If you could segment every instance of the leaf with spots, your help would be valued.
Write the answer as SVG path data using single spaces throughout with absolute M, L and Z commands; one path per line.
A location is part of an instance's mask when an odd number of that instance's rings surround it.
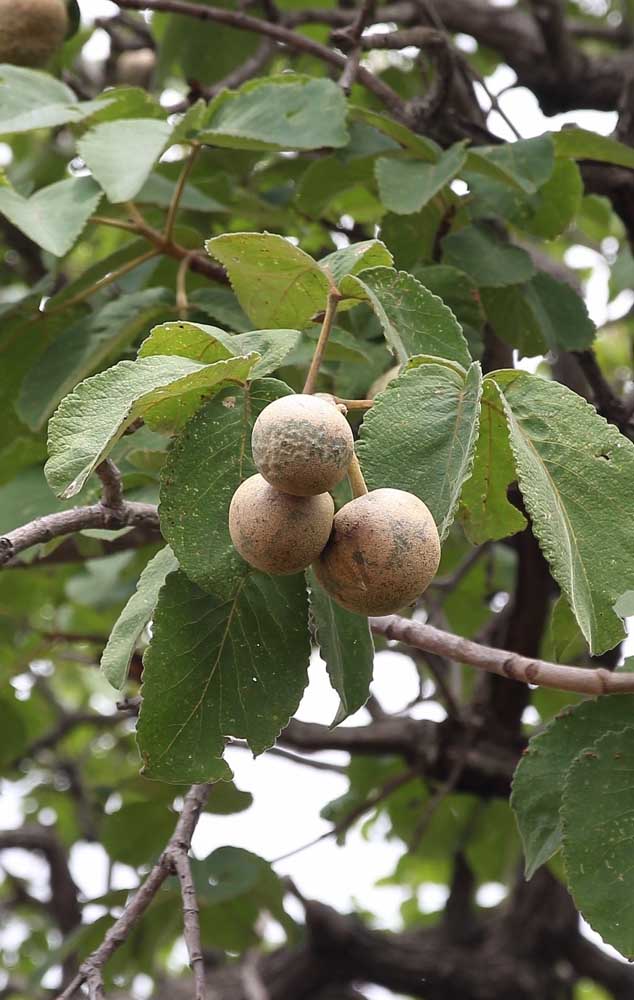
M 435 519 L 441 538 L 446 537 L 452 522 L 464 481 L 470 474 L 478 431 L 482 378 L 479 364 L 473 363 L 466 374 L 456 367 L 442 364 L 430 357 L 391 382 L 386 390 L 378 396 L 372 409 L 366 414 L 361 428 L 358 452 L 363 471 L 370 489 L 390 487 L 412 492 L 426 503 Z
M 576 904 L 593 929 L 630 960 L 634 959 L 634 869 L 632 863 L 634 840 L 634 727 L 630 725 L 620 731 L 608 731 L 592 744 L 587 743 L 567 773 L 561 811 L 563 827 L 563 852 L 567 881 Z
M 160 514 L 162 531 L 187 575 L 202 588 L 226 597 L 233 593 L 237 582 L 249 570 L 233 546 L 228 532 L 228 510 L 233 494 L 242 481 L 257 472 L 251 456 L 251 434 L 254 423 L 262 409 L 275 399 L 291 392 L 284 383 L 271 379 L 256 380 L 248 386 L 226 388 L 199 410 L 172 445 L 162 472 Z
M 515 772 L 511 800 L 524 849 L 526 878 L 530 878 L 561 846 L 562 831 L 560 809 L 566 776 L 573 761 L 584 748 L 590 746 L 608 729 L 620 729 L 634 720 L 634 695 L 621 695 L 617 697 L 607 696 L 585 701 L 566 711 L 552 721 L 545 730 L 532 738 Z
M 153 637 L 144 659 L 143 701 L 137 736 L 146 776 L 169 782 L 199 782 L 230 777 L 228 765 L 221 759 L 227 737 L 245 738 L 256 755 L 272 745 L 297 708 L 306 684 L 310 650 L 307 597 L 303 575 L 273 578 L 253 571 L 238 581 L 229 597 L 219 597 L 201 590 L 180 571 L 169 575 L 159 597 L 153 621 Z
M 624 636 L 623 623 L 612 607 L 624 589 L 634 589 L 634 446 L 577 394 L 558 383 L 523 372 L 500 372 L 494 376 L 502 392 L 520 488 L 539 543 L 593 653 L 613 648 Z

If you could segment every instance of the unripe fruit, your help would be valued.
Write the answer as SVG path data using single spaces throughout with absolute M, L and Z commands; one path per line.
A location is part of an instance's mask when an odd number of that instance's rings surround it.
M 43 67 L 63 42 L 69 27 L 67 9 L 65 0 L 0 0 L 0 63 L 7 63 L 20 66 Z
M 242 557 L 257 569 L 272 575 L 282 575 L 296 573 L 304 569 L 318 557 L 328 540 L 332 527 L 334 511 L 333 500 L 328 493 L 307 497 L 299 497 L 279 492 L 257 473 L 242 483 L 234 493 L 229 510 L 229 530 L 233 544 Z
M 401 490 L 385 488 L 376 490 L 352 500 L 343 506 L 336 515 L 330 540 L 314 567 L 318 580 L 327 592 L 344 608 L 365 615 L 385 615 L 399 610 L 419 596 L 427 587 L 437 571 L 440 558 L 440 541 L 434 520 L 426 505 L 415 495 Z
M 326 401 L 307 394 L 298 394 L 279 398 L 266 407 L 255 422 L 252 435 L 252 448 L 254 461 L 260 473 L 271 485 L 284 492 L 299 496 L 308 496 L 329 492 L 344 478 L 353 453 L 353 436 L 349 425 L 337 407 Z

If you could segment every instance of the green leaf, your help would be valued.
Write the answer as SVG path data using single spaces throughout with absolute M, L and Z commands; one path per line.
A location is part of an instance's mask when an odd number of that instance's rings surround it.
M 345 146 L 349 140 L 346 124 L 346 101 L 341 89 L 330 79 L 300 79 L 290 75 L 251 81 L 236 91 L 223 90 L 209 106 L 207 117 L 201 128 L 199 139 L 207 144 L 240 149 L 271 150 L 308 150 L 326 147 L 335 148 Z
M 458 175 L 466 159 L 465 143 L 458 143 L 451 147 L 434 163 L 424 163 L 414 160 L 401 160 L 388 157 L 382 157 L 376 161 L 375 170 L 381 201 L 388 210 L 398 214 L 407 215 L 418 211 L 422 208 L 452 180 Z
M 135 592 L 126 604 L 113 628 L 102 654 L 100 665 L 105 677 L 114 688 L 121 690 L 126 680 L 131 659 L 139 639 L 151 617 L 158 599 L 159 592 L 168 574 L 178 569 L 178 562 L 169 546 L 165 546 L 150 560 L 139 578 Z
M 134 199 L 140 204 L 151 204 L 163 208 L 168 208 L 171 203 L 176 187 L 176 182 L 156 172 L 150 175 Z M 228 212 L 227 206 L 188 183 L 182 193 L 179 203 L 180 208 L 184 210 L 205 213 Z
M 336 251 L 319 260 L 319 267 L 329 270 L 337 286 L 345 276 L 349 274 L 355 275 L 364 269 L 382 266 L 391 266 L 393 262 L 392 255 L 383 242 L 375 239 L 349 245 Z
M 110 104 L 109 94 L 96 101 L 79 102 L 71 89 L 48 73 L 11 65 L 3 64 L 0 68 L 0 135 L 5 135 L 26 132 L 36 129 L 56 127 L 63 124 L 77 122 Z
M 264 330 L 238 334 L 231 334 L 217 328 L 178 320 L 154 328 L 138 350 L 139 357 L 158 355 L 177 355 L 207 364 L 232 356 L 244 356 L 252 352 L 258 353 L 261 357 L 251 371 L 251 377 L 260 377 L 276 369 L 297 346 L 301 338 L 301 332 L 293 330 Z
M 478 333 L 484 324 L 485 318 L 481 303 L 479 290 L 471 278 L 463 272 L 447 265 L 435 265 L 416 268 L 416 276 L 420 282 L 434 294 L 440 297 L 445 304 L 450 308 L 463 328 Z
M 223 328 L 238 332 L 247 332 L 251 330 L 252 324 L 240 306 L 233 291 L 229 288 L 218 286 L 216 287 L 202 288 L 194 290 L 189 297 L 191 307 L 200 311 L 222 324 Z
M 580 208 L 583 194 L 583 181 L 579 169 L 573 161 L 564 159 L 556 161 L 552 175 L 530 200 L 526 209 L 522 210 L 516 222 L 521 228 L 537 236 L 550 240 L 555 239 L 570 225 Z
M 432 140 L 418 134 L 388 116 L 368 108 L 351 105 L 349 109 L 349 119 L 353 122 L 369 125 L 400 144 L 404 148 L 416 154 L 419 159 L 431 162 L 436 162 L 442 154 L 441 148 Z
M 431 262 L 434 258 L 436 239 L 443 216 L 443 211 L 436 202 L 431 202 L 420 212 L 405 217 L 390 213 L 386 214 L 381 221 L 380 235 L 394 256 L 396 268 L 410 270 L 420 262 Z
M 554 575 L 571 606 L 593 654 L 612 648 L 623 638 L 623 625 L 612 607 L 623 590 L 634 585 L 634 445 L 607 422 L 581 397 L 558 383 L 519 372 L 499 372 L 495 377 L 502 390 L 519 483 L 535 532 Z M 606 517 L 606 511 L 618 511 L 618 517 Z
M 220 598 L 201 590 L 180 571 L 168 576 L 153 617 L 153 639 L 144 659 L 143 701 L 137 735 L 146 775 L 171 782 L 205 781 L 228 776 L 228 767 L 221 759 L 226 737 L 245 738 L 256 755 L 271 746 L 297 707 L 307 682 L 307 669 L 310 651 L 307 616 L 307 601 L 303 575 L 275 578 L 252 572 L 241 579 L 230 598 Z
M 520 140 L 487 147 L 476 147 L 472 149 L 469 164 L 470 169 L 482 168 L 482 164 L 477 162 L 476 158 L 483 158 L 512 180 L 527 193 L 533 193 L 550 178 L 554 167 L 554 150 L 552 137 L 548 134 L 542 136 L 525 140 Z
M 404 373 L 376 398 L 374 406 L 365 416 L 361 427 L 358 454 L 369 489 L 391 487 L 415 493 L 429 506 L 442 540 L 449 531 L 464 482 L 470 474 L 477 437 L 482 379 L 479 365 L 475 362 L 465 374 L 432 359 Z
M 479 431 L 471 477 L 465 483 L 461 498 L 463 524 L 468 538 L 475 544 L 480 544 L 488 540 L 498 540 L 514 534 L 526 527 L 526 520 L 519 510 L 507 500 L 507 488 L 516 478 L 515 465 L 509 442 L 509 434 L 504 408 L 497 384 L 488 376 L 483 383 Z
M 199 410 L 172 445 L 162 472 L 160 515 L 163 534 L 172 547 L 183 569 L 193 581 L 203 588 L 226 597 L 233 593 L 237 582 L 247 572 L 247 566 L 233 547 L 228 530 L 228 509 L 233 494 L 242 481 L 257 471 L 252 461 L 250 444 L 252 427 L 262 409 L 275 399 L 291 392 L 282 382 L 267 379 L 255 381 L 248 386 L 227 388 Z
M 321 655 L 326 664 L 332 687 L 340 697 L 340 706 L 332 725 L 337 725 L 362 707 L 369 697 L 369 687 L 372 680 L 374 659 L 374 646 L 367 618 L 347 611 L 334 602 L 318 583 L 313 570 L 309 569 L 307 573 L 310 596 L 310 606 L 316 629 Z
M 210 255 L 220 261 L 227 270 L 231 283 L 240 304 L 257 327 L 283 327 L 300 330 L 310 324 L 312 317 L 325 308 L 329 287 L 328 279 L 315 260 L 281 236 L 267 233 L 233 233 L 209 239 L 205 245 Z
M 346 296 L 369 301 L 381 323 L 388 344 L 399 361 L 405 361 L 410 357 L 420 354 L 431 355 L 456 361 L 465 368 L 469 366 L 471 360 L 466 341 L 457 320 L 449 308 L 410 274 L 387 268 L 372 268 L 356 276 L 348 276 L 341 283 L 341 291 Z
M 183 358 L 164 356 L 144 358 L 135 362 L 125 360 L 79 384 L 73 393 L 65 397 L 49 423 L 49 458 L 45 470 L 50 487 L 65 499 L 77 494 L 90 474 L 109 452 L 128 426 L 140 416 L 147 418 L 160 403 L 167 400 L 178 402 L 179 397 L 193 391 L 208 392 L 215 389 L 225 381 L 244 381 L 258 356 L 252 355 L 247 358 L 234 358 L 204 366 Z
M 64 256 L 72 247 L 83 230 L 88 219 L 94 212 L 103 195 L 91 178 L 79 177 L 60 181 L 41 189 L 28 198 L 24 198 L 8 186 L 0 186 L 0 213 L 38 245 L 58 257 Z
M 253 797 L 251 793 L 241 790 L 232 781 L 223 781 L 215 786 L 212 794 L 206 804 L 204 812 L 221 815 L 230 815 L 243 812 L 253 804 Z
M 629 724 L 634 717 L 634 695 L 621 695 L 617 697 L 607 696 L 585 701 L 563 713 L 551 722 L 544 731 L 531 739 L 514 775 L 511 802 L 524 846 L 526 877 L 530 878 L 560 847 L 562 835 L 560 808 L 567 773 L 573 761 L 584 748 L 589 747 L 608 729 L 619 729 Z
M 550 643 L 550 649 L 546 655 L 558 663 L 575 663 L 582 655 L 587 654 L 587 645 L 578 625 L 573 612 L 565 598 L 560 595 L 553 608 L 546 641 Z
M 567 882 L 576 904 L 594 930 L 630 960 L 634 957 L 634 881 L 632 873 L 632 848 L 634 844 L 634 784 L 632 780 L 634 726 L 629 725 L 619 732 L 609 731 L 579 754 L 567 773 L 561 809 L 563 828 L 563 851 Z
M 500 338 L 517 347 L 523 356 L 533 356 L 542 354 L 549 349 L 580 350 L 590 346 L 594 339 L 596 330 L 582 298 L 567 283 L 559 281 L 540 271 L 526 284 L 509 286 L 505 288 L 488 288 L 482 290 L 482 299 L 486 314 L 495 332 Z
M 558 157 L 571 157 L 578 160 L 591 160 L 610 163 L 634 169 L 634 149 L 608 137 L 580 128 L 564 128 L 560 132 L 552 134 L 555 152 Z
M 443 241 L 443 263 L 452 265 L 464 271 L 472 277 L 479 286 L 496 287 L 515 284 L 529 280 L 536 271 L 529 255 L 522 249 L 502 242 L 485 226 L 469 225 L 456 232 L 449 234 Z
M 628 590 L 619 596 L 618 600 L 614 603 L 614 610 L 617 615 L 623 619 L 625 619 L 634 615 L 634 590 Z
M 91 317 L 79 320 L 53 342 L 30 370 L 22 385 L 17 406 L 18 413 L 27 425 L 35 429 L 42 427 L 61 399 L 80 381 L 101 365 L 107 357 L 117 353 L 149 325 L 169 311 L 173 303 L 172 293 L 160 288 L 151 288 L 138 293 L 120 296 Z
M 102 844 L 111 859 L 133 867 L 151 863 L 164 847 L 173 830 L 175 822 L 174 812 L 163 802 L 126 802 L 119 810 L 104 817 L 101 833 Z
M 78 152 L 112 203 L 126 202 L 135 197 L 145 184 L 156 162 L 169 142 L 174 128 L 167 122 L 149 118 L 121 119 L 99 123 L 78 141 Z

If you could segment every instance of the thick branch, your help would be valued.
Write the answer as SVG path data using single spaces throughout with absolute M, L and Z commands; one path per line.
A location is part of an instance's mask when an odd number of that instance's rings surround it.
M 65 850 L 52 829 L 33 825 L 13 830 L 0 831 L 0 850 L 15 848 L 39 852 L 43 855 L 48 865 L 50 874 L 51 902 L 50 908 L 62 932 L 68 934 L 81 923 L 81 912 L 78 902 L 78 891 L 70 872 Z

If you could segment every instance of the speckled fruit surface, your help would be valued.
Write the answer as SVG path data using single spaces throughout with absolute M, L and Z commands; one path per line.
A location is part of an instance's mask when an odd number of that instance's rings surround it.
M 236 491 L 232 499 L 229 512 L 229 530 L 234 546 L 243 558 L 257 569 L 273 575 L 284 575 L 299 572 L 315 561 L 324 548 L 331 531 L 334 513 L 334 503 L 329 494 L 302 497 L 281 493 L 273 487 L 260 475 L 256 474 L 243 482 Z
M 417 497 L 405 491 L 385 488 L 375 490 L 344 505 L 335 516 L 331 538 L 314 566 L 318 580 L 327 592 L 342 606 L 357 613 L 376 616 L 396 612 L 422 594 L 437 572 L 440 559 L 440 541 L 434 520 L 426 505 Z
M 325 400 L 311 395 L 297 394 L 277 399 L 262 411 L 253 428 L 252 447 L 254 461 L 259 471 L 269 483 L 284 492 L 300 496 L 319 494 L 333 489 L 344 477 L 353 453 L 353 436 L 348 422 L 335 406 Z
M 43 67 L 63 42 L 69 27 L 68 15 L 64 0 L 0 0 L 0 63 L 32 67 Z

